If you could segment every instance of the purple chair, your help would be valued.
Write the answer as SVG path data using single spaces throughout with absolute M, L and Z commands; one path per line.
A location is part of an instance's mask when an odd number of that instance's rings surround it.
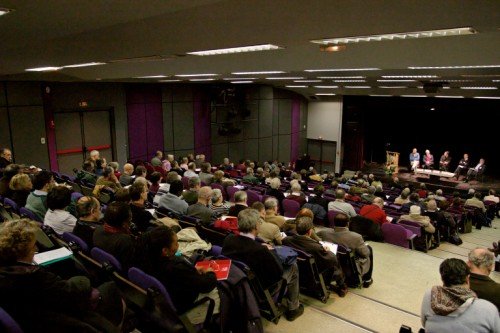
M 80 198 L 84 196 L 82 193 L 77 192 L 74 192 L 71 194 L 71 198 L 72 202 L 77 202 Z
M 296 216 L 300 209 L 300 204 L 296 201 L 288 199 L 284 199 L 283 202 L 284 216 L 286 217 L 290 217 L 294 218 Z
M 189 189 L 189 177 L 184 177 L 184 175 L 181 179 L 181 180 L 183 184 L 184 189 L 187 189 L 185 190 Z
M 119 271 L 122 271 L 122 266 L 120 262 L 112 255 L 101 249 L 96 247 L 93 247 L 91 251 L 91 257 L 97 261 L 101 264 L 103 264 L 107 263 L 111 265 L 116 269 Z
M 219 189 L 221 192 L 224 200 L 227 201 L 227 194 L 225 189 L 223 185 L 217 183 L 213 183 L 210 185 L 212 189 Z
M 74 233 L 64 232 L 62 235 L 63 240 L 67 242 L 68 243 L 73 242 L 78 245 L 83 252 L 88 252 L 88 246 L 86 242 L 79 237 L 73 234 Z
M 328 217 L 329 227 L 332 228 L 335 226 L 334 221 L 335 216 L 340 213 L 340 212 L 333 210 L 328 210 Z
M 414 234 L 415 234 L 415 241 L 417 244 L 417 246 L 422 245 L 422 241 L 424 243 L 423 250 L 426 253 L 429 248 L 429 242 L 430 238 L 428 238 L 428 233 L 426 233 L 423 227 L 419 224 L 417 222 L 405 220 L 399 220 L 398 223 L 400 225 Z
M 233 186 L 228 186 L 227 189 L 227 193 L 228 199 L 232 202 L 234 202 L 234 195 L 239 189 L 237 187 Z
M 0 330 L 1 332 L 12 333 L 23 333 L 23 331 L 17 322 L 2 308 L 0 308 Z
M 413 248 L 413 239 L 417 236 L 411 232 L 411 237 L 409 232 L 401 225 L 388 223 L 384 223 L 381 227 L 385 242 L 388 243 L 406 248 Z
M 259 201 L 259 203 L 261 199 L 261 195 L 256 192 L 252 190 L 249 190 L 245 193 L 247 193 L 247 202 L 248 206 L 250 206 L 255 202 Z
M 10 206 L 10 212 L 19 215 L 19 208 L 16 202 L 9 198 L 4 198 L 4 206 Z
M 222 253 L 222 247 L 218 245 L 212 245 L 212 247 L 210 251 L 210 255 L 217 257 L 221 255 Z
M 37 215 L 35 214 L 30 210 L 24 207 L 21 207 L 19 211 L 20 216 L 38 222 L 43 223 L 43 221 L 39 219 Z

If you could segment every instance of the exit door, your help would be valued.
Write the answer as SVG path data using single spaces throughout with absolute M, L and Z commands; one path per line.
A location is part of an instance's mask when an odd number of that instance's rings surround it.
M 81 169 L 83 161 L 89 156 L 90 151 L 97 150 L 100 152 L 100 156 L 105 158 L 109 162 L 114 160 L 114 138 L 113 109 L 99 109 L 95 110 L 72 110 L 59 112 L 54 114 L 55 129 L 56 137 L 57 157 L 59 172 L 69 174 L 73 174 L 73 168 Z

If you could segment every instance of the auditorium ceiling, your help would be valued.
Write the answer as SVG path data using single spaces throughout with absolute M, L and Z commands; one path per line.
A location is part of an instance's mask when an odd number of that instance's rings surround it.
M 107 0 L 103 1 L 71 0 L 26 1 L 22 0 L 0 0 L 0 7 L 13 10 L 0 18 L 0 80 L 86 81 L 101 82 L 173 82 L 205 84 L 221 83 L 237 85 L 266 84 L 295 91 L 311 99 L 323 99 L 339 95 L 488 97 L 500 99 L 500 1 L 421 0 L 417 1 L 383 0 L 307 0 Z M 332 52 L 320 51 L 320 45 L 310 41 L 325 38 L 360 37 L 400 33 L 425 32 L 453 28 L 467 28 L 470 33 L 444 37 L 414 38 L 416 34 L 405 37 L 360 39 L 353 43 L 339 42 L 340 51 Z M 277 45 L 279 49 L 266 51 L 208 56 L 188 55 L 189 52 L 264 44 Z M 47 67 L 60 68 L 49 72 L 30 72 L 25 69 Z M 84 67 L 63 67 L 93 62 L 104 64 Z M 274 74 L 237 74 L 233 73 L 278 71 Z M 176 76 L 187 74 L 214 74 L 210 76 Z

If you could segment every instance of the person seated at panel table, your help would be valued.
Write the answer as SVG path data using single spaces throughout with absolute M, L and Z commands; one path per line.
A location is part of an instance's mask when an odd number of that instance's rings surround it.
M 458 180 L 460 175 L 464 173 L 468 170 L 469 162 L 469 157 L 467 153 L 466 153 L 462 156 L 464 157 L 460 160 L 458 165 L 454 173 L 457 180 Z
M 439 169 L 442 171 L 448 171 L 448 168 L 451 161 L 451 157 L 449 155 L 449 151 L 445 151 L 441 157 L 440 158 L 439 165 Z
M 426 150 L 423 159 L 423 168 L 426 169 L 431 169 L 432 171 L 434 164 L 434 158 L 432 154 L 431 154 L 429 150 Z
M 478 164 L 473 168 L 469 168 L 468 172 L 467 170 L 467 175 L 464 181 L 464 182 L 468 182 L 471 178 L 475 178 L 477 175 L 481 175 L 484 171 L 485 167 L 485 162 L 484 158 L 481 158 Z
M 410 163 L 412 171 L 416 171 L 414 170 L 419 167 L 420 159 L 420 155 L 417 151 L 417 148 L 413 148 L 412 153 L 410 153 L 409 158 Z

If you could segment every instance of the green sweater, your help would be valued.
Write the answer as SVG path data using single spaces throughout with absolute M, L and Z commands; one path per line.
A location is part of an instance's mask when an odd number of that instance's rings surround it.
M 29 195 L 27 199 L 25 207 L 31 211 L 42 221 L 44 220 L 45 215 L 47 211 L 47 194 L 35 194 L 35 190 L 29 194 Z

